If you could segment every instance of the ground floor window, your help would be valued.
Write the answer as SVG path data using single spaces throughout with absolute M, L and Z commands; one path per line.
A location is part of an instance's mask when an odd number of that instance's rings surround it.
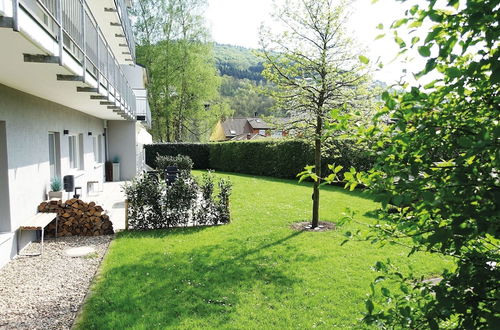
M 75 136 L 70 136 L 68 137 L 69 149 L 69 156 L 70 168 L 75 169 L 73 168 L 78 168 L 78 150 L 77 137 Z
M 78 138 L 78 169 L 80 170 L 84 170 L 84 136 L 83 134 L 79 134 Z
M 59 147 L 60 149 L 59 138 L 59 133 L 55 132 L 49 132 L 48 136 L 49 150 L 49 160 L 50 178 L 51 180 L 55 178 L 56 177 L 60 176 L 59 164 L 60 154 Z
M 97 147 L 98 145 L 98 161 L 99 163 L 103 163 L 104 158 L 103 153 L 104 155 L 103 139 L 102 135 L 99 135 L 98 138 Z
M 94 160 L 97 164 L 99 161 L 99 154 L 98 141 L 98 137 L 96 136 L 97 137 L 93 137 L 92 140 L 93 150 Z

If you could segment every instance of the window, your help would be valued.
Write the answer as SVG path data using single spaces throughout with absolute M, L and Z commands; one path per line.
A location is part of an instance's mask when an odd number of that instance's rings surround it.
M 266 136 L 266 130 L 259 130 L 259 134 L 265 136 Z
M 77 137 L 75 136 L 70 136 L 68 137 L 69 145 L 69 156 L 70 168 L 74 169 L 78 167 L 79 163 L 78 162 L 78 154 L 79 156 L 78 150 Z
M 98 144 L 97 142 L 98 148 L 98 161 L 99 163 L 103 163 L 103 142 L 102 135 L 99 135 L 98 138 Z
M 79 134 L 78 139 L 78 166 L 79 170 L 84 170 L 84 136 L 83 134 Z
M 60 177 L 60 138 L 59 133 L 55 132 L 48 132 L 49 155 L 49 162 L 50 178 L 51 180 L 56 177 Z
M 98 163 L 99 161 L 99 154 L 98 141 L 98 137 L 93 137 L 92 140 L 93 140 L 92 142 L 93 148 L 94 162 Z
M 56 166 L 56 143 L 55 134 L 53 133 L 49 133 L 49 158 L 50 176 L 50 180 L 54 179 L 57 175 Z

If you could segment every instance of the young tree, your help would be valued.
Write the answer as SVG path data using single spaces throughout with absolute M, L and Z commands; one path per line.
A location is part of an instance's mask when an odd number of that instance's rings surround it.
M 436 0 L 428 0 L 410 8 L 405 17 L 393 23 L 392 28 L 396 30 L 403 28 L 415 29 L 430 23 L 431 27 L 423 41 L 416 37 L 408 41 L 396 33 L 396 39 L 403 53 L 414 49 L 428 61 L 416 77 L 435 76 L 435 80 L 423 86 L 402 86 L 407 91 L 400 93 L 384 92 L 385 108 L 376 116 L 375 125 L 364 132 L 365 139 L 378 141 L 374 150 L 377 160 L 373 170 L 362 180 L 380 200 L 384 208 L 379 222 L 371 228 L 370 240 L 391 241 L 410 246 L 411 252 L 426 251 L 444 256 L 455 261 L 456 267 L 443 273 L 439 283 L 431 283 L 404 274 L 387 263 L 378 263 L 376 268 L 385 273 L 375 281 L 370 298 L 365 302 L 368 310 L 364 321 L 387 328 L 436 329 L 440 328 L 473 329 L 498 329 L 500 325 L 499 285 L 500 281 L 500 119 L 499 0 L 449 0 L 438 5 Z M 382 117 L 391 117 L 389 126 L 379 125 Z M 375 290 L 389 280 L 394 283 Z
M 314 180 L 312 218 L 312 228 L 317 227 L 319 222 L 320 185 L 322 180 L 321 157 L 325 126 L 333 121 L 329 115 L 333 112 L 337 114 L 336 121 L 359 100 L 358 90 L 367 80 L 365 67 L 360 61 L 368 62 L 356 51 L 356 45 L 346 32 L 345 27 L 348 16 L 347 7 L 350 1 L 318 0 L 288 0 L 281 6 L 276 8 L 275 19 L 282 29 L 281 33 L 272 33 L 270 29 L 262 28 L 261 37 L 262 56 L 265 62 L 263 76 L 276 85 L 276 90 L 272 95 L 276 100 L 278 108 L 285 109 L 293 114 L 314 131 L 311 137 L 315 145 L 314 164 L 314 171 L 311 176 Z

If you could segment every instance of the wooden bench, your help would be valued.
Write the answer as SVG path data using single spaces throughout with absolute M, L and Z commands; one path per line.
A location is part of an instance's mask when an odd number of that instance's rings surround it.
M 26 256 L 35 256 L 43 254 L 44 232 L 44 228 L 51 222 L 55 219 L 56 221 L 56 226 L 55 237 L 57 238 L 58 217 L 56 213 L 38 213 L 31 218 L 23 225 L 19 227 L 19 236 L 17 240 L 17 250 L 19 255 L 19 242 L 22 236 L 22 231 L 26 231 L 39 230 L 41 231 L 41 252 L 36 254 L 23 255 Z

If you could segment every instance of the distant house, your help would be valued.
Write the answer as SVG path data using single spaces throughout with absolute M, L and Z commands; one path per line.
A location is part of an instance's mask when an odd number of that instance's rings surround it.
M 229 118 L 223 121 L 219 121 L 214 129 L 210 138 L 210 141 L 225 141 L 252 140 L 272 137 L 276 138 L 286 136 L 286 132 L 281 130 L 276 130 L 274 126 L 269 124 L 261 118 Z

